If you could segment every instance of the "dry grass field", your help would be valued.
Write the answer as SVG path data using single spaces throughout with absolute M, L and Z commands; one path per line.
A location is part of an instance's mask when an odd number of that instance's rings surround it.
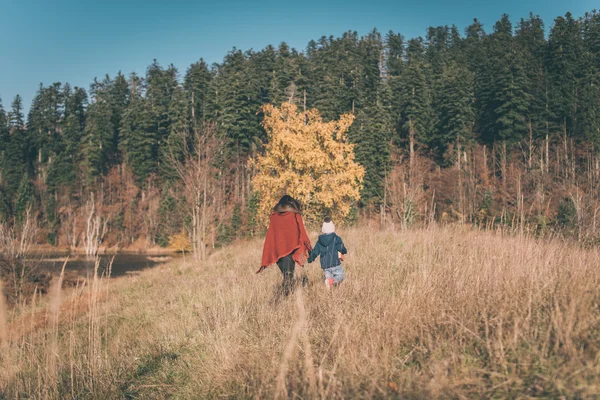
M 317 261 L 305 269 L 308 281 L 288 297 L 279 297 L 277 288 L 281 278 L 276 266 L 256 276 L 263 239 L 238 243 L 214 253 L 205 265 L 179 260 L 132 277 L 112 280 L 98 279 L 71 291 L 53 291 L 28 309 L 8 310 L 0 303 L 0 398 L 152 399 L 181 398 L 600 398 L 600 253 L 558 240 L 537 240 L 453 227 L 378 232 L 369 228 L 353 228 L 340 232 L 349 250 L 345 265 L 347 279 L 340 287 L 326 291 Z

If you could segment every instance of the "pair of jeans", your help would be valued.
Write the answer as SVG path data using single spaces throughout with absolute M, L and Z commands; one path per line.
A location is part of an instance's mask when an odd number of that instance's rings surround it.
M 339 265 L 334 267 L 328 268 L 323 270 L 325 277 L 326 280 L 330 278 L 332 278 L 334 282 L 334 284 L 338 284 L 339 283 L 345 279 L 345 273 L 342 267 L 342 265 Z
M 283 275 L 282 289 L 285 295 L 287 295 L 293 290 L 294 278 L 294 271 L 295 263 L 292 257 L 292 254 L 291 254 L 277 260 L 277 264 Z

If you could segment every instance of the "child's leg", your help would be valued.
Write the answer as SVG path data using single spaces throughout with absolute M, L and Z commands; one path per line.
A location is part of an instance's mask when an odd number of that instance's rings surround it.
M 334 282 L 334 277 L 333 273 L 332 268 L 328 268 L 323 270 L 325 278 L 325 283 L 327 287 L 327 288 L 331 288 L 333 286 Z
M 331 268 L 333 277 L 334 283 L 337 284 L 341 283 L 345 278 L 345 273 L 341 265 Z

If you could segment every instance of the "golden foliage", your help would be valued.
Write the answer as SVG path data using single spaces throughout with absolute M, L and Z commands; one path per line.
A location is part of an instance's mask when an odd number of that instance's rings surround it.
M 305 219 L 310 222 L 329 215 L 337 222 L 342 222 L 350 211 L 352 204 L 360 198 L 360 191 L 364 175 L 364 168 L 354 160 L 354 144 L 348 143 L 346 133 L 355 118 L 352 114 L 344 114 L 336 121 L 324 122 L 316 108 L 303 113 L 298 113 L 296 105 L 284 102 L 280 108 L 267 103 L 263 108 L 264 115 L 263 124 L 268 136 L 268 141 L 264 155 L 259 155 L 250 163 L 258 170 L 252 181 L 254 189 L 258 192 L 260 200 L 257 219 L 265 224 L 272 208 L 283 194 L 288 194 L 301 202 L 304 208 Z
M 177 252 L 182 252 L 191 251 L 192 249 L 191 243 L 186 233 L 182 229 L 182 232 L 178 234 L 173 235 L 169 237 L 169 246 L 173 249 L 179 251 Z

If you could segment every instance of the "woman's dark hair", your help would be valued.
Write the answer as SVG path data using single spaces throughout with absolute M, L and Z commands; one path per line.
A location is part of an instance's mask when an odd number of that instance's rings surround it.
M 296 212 L 301 214 L 302 207 L 299 201 L 288 195 L 283 195 L 277 204 L 274 208 L 274 210 L 279 212 L 286 211 L 290 211 L 290 208 Z

